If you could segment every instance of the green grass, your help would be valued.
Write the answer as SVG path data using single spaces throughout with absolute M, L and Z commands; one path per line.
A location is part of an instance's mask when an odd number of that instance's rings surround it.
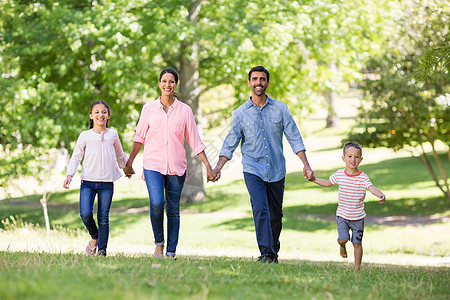
M 97 298 L 112 299 L 310 299 L 314 298 L 367 299 L 448 299 L 450 274 L 449 269 L 441 268 L 420 268 L 371 265 L 357 273 L 345 265 L 333 262 L 325 262 L 291 261 L 277 265 L 269 264 L 259 264 L 245 259 L 185 257 L 176 261 L 156 259 L 146 256 L 131 257 L 119 255 L 112 257 L 94 259 L 80 255 L 64 254 L 27 253 L 0 252 L 0 289 L 2 293 L 2 299 L 93 299 Z
M 288 167 L 297 166 L 287 174 L 284 204 L 284 214 L 279 265 L 262 265 L 253 261 L 259 254 L 256 243 L 253 220 L 247 190 L 240 174 L 232 174 L 233 167 L 223 170 L 221 182 L 207 185 L 207 201 L 182 205 L 180 238 L 177 250 L 178 261 L 156 260 L 150 256 L 154 246 L 148 211 L 148 196 L 143 180 L 120 179 L 116 185 L 110 220 L 109 256 L 104 259 L 92 259 L 82 255 L 89 237 L 80 219 L 78 205 L 79 189 L 73 185 L 71 190 L 53 193 L 49 201 L 49 216 L 53 230 L 48 236 L 43 228 L 44 218 L 39 201 L 41 196 L 37 194 L 7 199 L 0 205 L 0 220 L 5 220 L 0 226 L 0 277 L 0 299 L 45 299 L 109 297 L 115 299 L 133 298 L 172 299 L 239 299 L 243 298 L 258 299 L 336 298 L 351 299 L 419 299 L 423 298 L 448 299 L 450 240 L 446 237 L 450 231 L 450 204 L 435 186 L 425 168 L 416 159 L 382 149 L 364 149 L 364 159 L 360 167 L 388 197 L 385 206 L 379 206 L 376 198 L 368 192 L 365 207 L 368 216 L 377 219 L 378 223 L 366 223 L 363 243 L 364 251 L 362 271 L 353 272 L 353 248 L 348 246 L 349 259 L 345 260 L 339 256 L 334 217 L 337 205 L 337 187 L 323 188 L 307 181 L 300 175 L 300 161 L 292 153 L 288 154 Z M 345 128 L 320 129 L 323 125 L 321 120 L 311 120 L 300 126 L 311 130 L 303 131 L 308 147 L 308 155 L 317 177 L 325 178 L 343 166 L 339 144 L 346 130 L 354 121 L 346 119 L 341 121 Z M 219 135 L 211 134 L 206 143 L 221 143 Z M 406 220 L 397 223 L 389 220 L 397 215 Z

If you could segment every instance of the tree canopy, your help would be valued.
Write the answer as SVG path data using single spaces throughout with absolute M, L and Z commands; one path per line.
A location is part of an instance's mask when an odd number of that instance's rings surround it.
M 158 96 L 158 73 L 169 65 L 180 72 L 180 92 L 182 99 L 192 107 L 199 122 L 201 116 L 198 99 L 205 91 L 225 84 L 233 88 L 236 102 L 224 115 L 248 98 L 247 71 L 255 65 L 264 65 L 271 73 L 270 95 L 287 103 L 299 119 L 311 103 L 321 101 L 323 91 L 337 89 L 335 78 L 343 78 L 349 81 L 360 77 L 365 60 L 381 51 L 384 34 L 389 31 L 397 8 L 390 1 L 384 0 L 378 2 L 357 0 L 345 1 L 314 0 L 302 1 L 170 0 L 163 3 L 147 0 L 125 1 L 29 1 L 5 0 L 0 3 L 0 52 L 2 75 L 0 84 L 3 94 L 0 100 L 1 106 L 9 109 L 1 114 L 0 144 L 1 186 L 7 185 L 9 177 L 30 174 L 30 164 L 36 163 L 41 154 L 52 148 L 68 148 L 69 154 L 79 132 L 87 127 L 89 104 L 98 99 L 106 101 L 112 108 L 111 126 L 118 130 L 125 148 L 129 147 L 142 105 Z M 201 166 L 192 156 L 188 156 L 188 165 L 199 189 L 203 189 Z M 330 64 L 335 64 L 338 68 L 330 69 Z
M 391 37 L 391 42 L 386 48 L 382 56 L 372 59 L 368 66 L 372 72 L 361 86 L 364 92 L 364 100 L 360 108 L 358 127 L 349 135 L 349 139 L 360 141 L 366 145 L 373 147 L 385 146 L 396 150 L 407 148 L 418 150 L 424 163 L 436 184 L 446 196 L 450 198 L 448 181 L 446 173 L 449 163 L 447 159 L 442 160 L 438 154 L 439 144 L 450 155 L 449 149 L 450 143 L 450 78 L 448 68 L 439 69 L 430 77 L 417 77 L 418 72 L 421 68 L 419 57 L 428 51 L 430 45 L 439 45 L 444 42 L 448 44 L 450 35 L 448 26 L 450 17 L 450 10 L 444 1 L 405 1 L 405 12 L 398 17 L 399 35 Z M 431 151 L 436 162 L 438 170 L 434 170 L 427 154 L 427 145 L 431 146 Z

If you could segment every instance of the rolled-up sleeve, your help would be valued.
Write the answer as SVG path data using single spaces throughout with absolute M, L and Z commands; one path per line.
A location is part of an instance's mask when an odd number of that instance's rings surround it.
M 283 121 L 284 133 L 294 153 L 296 154 L 300 151 L 304 151 L 307 149 L 304 145 L 302 137 L 294 120 L 291 114 L 287 105 L 283 104 Z
M 145 139 L 149 128 L 149 117 L 147 111 L 148 110 L 147 106 L 144 106 L 142 110 L 140 118 L 138 124 L 136 128 L 136 133 L 134 138 L 133 139 L 134 142 L 142 143 L 143 144 L 145 143 Z
M 231 122 L 230 132 L 228 134 L 225 139 L 220 153 L 219 156 L 223 156 L 228 158 L 230 160 L 232 159 L 233 153 L 239 144 L 243 136 L 242 129 L 240 125 L 239 119 L 239 115 L 237 111 L 236 111 L 232 113 Z
M 187 141 L 191 148 L 193 152 L 197 155 L 203 151 L 204 151 L 206 147 L 205 146 L 201 140 L 195 121 L 195 117 L 194 116 L 191 108 L 187 106 L 187 116 L 185 132 Z

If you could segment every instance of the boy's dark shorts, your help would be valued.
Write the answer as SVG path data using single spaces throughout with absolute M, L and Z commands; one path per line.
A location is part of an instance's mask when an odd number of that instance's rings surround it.
M 351 228 L 352 232 L 351 242 L 354 243 L 358 244 L 362 244 L 362 240 L 364 231 L 364 218 L 360 220 L 352 221 L 343 218 L 339 216 L 336 217 L 336 218 L 338 234 L 338 240 L 350 240 L 349 229 L 350 231 Z

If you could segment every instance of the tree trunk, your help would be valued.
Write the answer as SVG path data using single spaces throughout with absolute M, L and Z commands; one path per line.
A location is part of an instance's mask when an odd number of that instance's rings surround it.
M 431 164 L 424 149 L 422 144 L 420 144 L 420 146 L 422 151 L 421 158 L 422 156 L 422 161 L 432 177 L 435 182 L 436 186 L 442 191 L 446 198 L 450 200 L 450 194 L 448 190 L 447 191 L 440 185 L 439 180 L 434 170 L 433 169 Z
M 181 100 L 190 106 L 194 114 L 199 131 L 201 134 L 201 122 L 202 118 L 199 106 L 199 99 L 201 91 L 199 87 L 199 65 L 198 56 L 199 46 L 197 40 L 190 43 L 181 43 L 180 60 L 180 96 Z M 190 148 L 186 141 L 184 147 L 186 151 L 187 165 L 187 180 L 185 183 L 182 194 L 182 203 L 205 200 L 205 193 L 203 181 L 203 173 L 201 160 L 197 156 Z M 195 1 L 191 3 L 188 19 L 194 27 L 197 25 L 199 11 L 201 10 L 202 1 Z
M 328 113 L 326 121 L 326 128 L 337 127 L 339 123 L 339 118 L 337 115 L 335 107 L 336 106 L 336 102 L 337 94 L 335 90 L 326 90 L 324 96 L 326 101 L 328 105 Z M 334 76 L 338 75 L 337 70 L 337 66 L 334 60 L 333 62 L 329 64 L 330 71 L 333 73 L 333 77 L 332 81 L 334 86 L 334 89 L 336 89 L 335 84 L 337 80 Z
M 50 235 L 50 225 L 47 206 L 47 201 L 49 197 L 48 196 L 49 194 L 45 191 L 44 190 L 43 195 L 40 201 L 43 208 L 43 210 L 45 221 L 47 235 Z

